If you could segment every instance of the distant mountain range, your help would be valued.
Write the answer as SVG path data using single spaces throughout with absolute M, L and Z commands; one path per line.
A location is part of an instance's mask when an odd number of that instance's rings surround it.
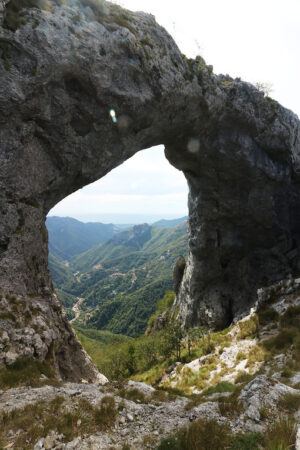
M 91 222 L 85 223 L 70 217 L 47 216 L 46 223 L 49 236 L 49 249 L 50 253 L 60 259 L 67 261 L 97 245 L 111 238 L 118 233 L 135 226 L 131 224 L 106 224 L 99 222 Z M 187 217 L 181 217 L 183 218 L 167 220 L 163 219 L 152 224 L 154 226 L 163 228 L 174 227 L 187 220 Z
M 183 222 L 187 221 L 189 217 L 185 216 L 181 218 L 168 220 L 164 219 L 158 221 L 153 223 L 152 226 L 154 226 L 162 228 L 167 228 L 174 227 L 181 224 Z
M 78 249 L 89 245 L 92 240 L 84 241 L 83 227 L 79 227 L 77 223 L 69 220 L 61 219 L 61 229 L 58 224 L 60 218 L 55 218 L 55 226 L 49 232 L 49 246 L 50 250 L 49 263 L 55 286 L 69 315 L 71 306 L 77 301 L 77 297 L 85 299 L 81 306 L 83 312 L 77 321 L 77 325 L 106 330 L 130 336 L 136 336 L 144 332 L 149 318 L 154 311 L 157 301 L 164 295 L 165 291 L 172 288 L 172 268 L 179 255 L 187 255 L 187 222 L 183 218 L 176 221 L 163 221 L 164 228 L 157 226 L 157 222 L 151 226 L 147 224 L 136 225 L 127 230 L 117 233 L 116 229 L 111 225 L 114 235 L 104 242 L 92 247 L 80 254 L 74 254 Z M 70 236 L 66 237 L 67 247 L 62 244 L 62 250 L 58 245 L 59 240 L 56 236 L 56 229 L 59 233 L 67 235 L 71 229 Z M 70 244 L 76 235 L 80 236 L 80 248 L 75 240 L 75 249 L 71 249 Z M 69 257 L 68 263 L 62 261 L 59 256 L 59 252 Z M 170 222 L 170 227 L 166 228 L 166 222 Z M 52 247 L 56 249 L 55 254 L 51 252 Z M 71 230 L 73 222 L 75 231 Z
M 49 235 L 49 251 L 55 256 L 63 260 L 69 260 L 73 257 L 110 238 L 121 230 L 112 224 L 94 223 L 84 223 L 72 218 L 68 217 L 63 218 L 54 216 L 49 217 L 47 217 L 46 224 Z

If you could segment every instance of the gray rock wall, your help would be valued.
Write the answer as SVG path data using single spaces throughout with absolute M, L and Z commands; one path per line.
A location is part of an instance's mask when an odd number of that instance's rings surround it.
M 186 175 L 189 185 L 189 237 L 190 255 L 176 303 L 186 326 L 202 322 L 219 327 L 228 324 L 234 316 L 254 302 L 257 288 L 299 270 L 299 122 L 296 116 L 247 83 L 214 74 L 201 58 L 187 60 L 164 29 L 159 26 L 151 15 L 130 12 L 105 2 L 99 13 L 82 2 L 83 7 L 53 6 L 50 10 L 28 9 L 22 17 L 22 24 L 14 31 L 1 26 L 0 34 L 0 362 L 8 364 L 19 356 L 51 358 L 58 373 L 69 379 L 94 378 L 95 372 L 62 313 L 60 301 L 54 292 L 47 264 L 48 241 L 45 220 L 48 211 L 64 197 L 103 176 L 138 151 L 159 144 L 164 144 L 168 160 Z M 110 115 L 110 110 L 116 111 L 116 123 Z

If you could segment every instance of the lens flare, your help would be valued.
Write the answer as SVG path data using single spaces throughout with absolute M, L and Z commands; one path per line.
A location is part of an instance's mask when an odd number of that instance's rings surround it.
M 113 122 L 113 123 L 117 123 L 117 119 L 115 110 L 113 109 L 111 109 L 109 113 L 111 118 Z
M 198 153 L 198 152 L 200 148 L 200 144 L 199 139 L 195 138 L 190 138 L 192 139 L 189 139 L 187 146 L 188 151 L 192 153 Z

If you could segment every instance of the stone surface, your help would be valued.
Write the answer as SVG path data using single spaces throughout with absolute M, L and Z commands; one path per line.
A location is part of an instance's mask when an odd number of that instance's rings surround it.
M 216 76 L 200 57 L 189 61 L 182 55 L 173 40 L 151 15 L 130 12 L 108 3 L 102 2 L 101 14 L 89 7 L 58 6 L 53 1 L 51 10 L 28 9 L 16 32 L 0 27 L 0 331 L 0 363 L 9 364 L 12 354 L 43 359 L 50 358 L 59 377 L 74 380 L 96 380 L 97 373 L 75 336 L 62 312 L 61 303 L 54 291 L 47 265 L 48 254 L 45 218 L 50 209 L 63 198 L 87 184 L 99 179 L 138 151 L 159 144 L 164 144 L 168 160 L 186 175 L 189 186 L 189 256 L 175 305 L 186 327 L 202 323 L 217 327 L 225 326 L 255 302 L 257 289 L 292 274 L 299 274 L 299 176 L 300 166 L 299 121 L 297 117 L 248 83 L 222 75 Z M 2 0 L 0 7 L 0 24 L 3 11 L 6 2 Z
M 297 430 L 296 439 L 295 450 L 300 450 L 300 425 L 298 425 Z
M 290 384 L 295 385 L 299 385 L 300 383 L 300 372 L 298 372 L 292 376 L 289 381 L 290 381 Z
M 276 404 L 283 394 L 296 391 L 280 383 L 273 383 L 263 375 L 259 375 L 243 389 L 240 398 L 244 404 L 246 411 L 232 417 L 222 416 L 217 401 L 208 401 L 190 409 L 185 407 L 189 400 L 181 396 L 172 401 L 150 404 L 140 404 L 119 398 L 110 386 L 109 393 L 114 396 L 117 406 L 122 402 L 123 409 L 118 414 L 115 427 L 106 431 L 100 431 L 91 435 L 85 434 L 75 437 L 71 442 L 67 442 L 65 436 L 51 430 L 47 436 L 38 440 L 34 447 L 35 450 L 50 449 L 103 449 L 107 450 L 111 446 L 116 449 L 121 450 L 126 440 L 131 447 L 137 450 L 146 449 L 143 441 L 145 437 L 150 436 L 157 443 L 163 438 L 173 433 L 182 427 L 200 418 L 207 420 L 215 420 L 220 424 L 227 424 L 233 432 L 258 432 L 263 433 L 270 422 L 266 422 L 257 414 L 262 407 L 267 407 L 271 417 L 276 410 Z M 59 388 L 51 386 L 33 389 L 27 388 L 10 389 L 5 394 L 7 402 L 0 404 L 0 410 L 7 411 L 14 409 L 22 409 L 25 405 L 41 401 L 49 402 L 57 395 L 64 397 L 63 412 L 71 409 L 74 396 L 85 399 L 95 406 L 99 405 L 102 398 L 108 393 L 100 392 L 95 385 L 65 383 Z
M 261 419 L 261 413 L 260 411 L 262 407 L 274 407 L 280 398 L 287 394 L 299 395 L 300 391 L 278 382 L 276 383 L 272 380 L 268 379 L 266 375 L 258 375 L 255 379 L 245 386 L 240 395 L 239 398 L 243 403 L 245 408 L 245 415 L 250 419 L 258 423 Z

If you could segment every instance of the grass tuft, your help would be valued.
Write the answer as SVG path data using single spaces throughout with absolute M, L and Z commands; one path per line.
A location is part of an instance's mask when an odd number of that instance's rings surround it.
M 287 417 L 282 417 L 275 423 L 269 426 L 265 433 L 264 438 L 264 448 L 267 450 L 286 450 L 294 447 L 296 438 L 296 425 L 295 421 Z
M 4 412 L 0 413 L 0 441 L 2 446 L 6 448 L 24 449 L 27 450 L 32 449 L 39 438 L 47 436 L 51 430 L 64 435 L 64 439 L 67 443 L 72 440 L 77 436 L 85 434 L 90 434 L 109 429 L 114 423 L 117 412 L 115 408 L 115 403 L 113 397 L 109 396 L 103 397 L 99 407 L 95 407 L 85 399 L 81 398 L 71 400 L 62 396 L 56 396 L 50 402 L 42 401 L 28 405 L 21 409 L 17 409 L 8 413 Z
M 289 413 L 293 413 L 299 410 L 300 408 L 300 394 L 296 394 L 290 393 L 284 396 L 284 397 L 280 399 L 279 404 L 280 409 L 284 410 L 284 411 Z
M 269 322 L 273 322 L 278 320 L 279 316 L 278 312 L 273 308 L 268 306 L 258 312 L 259 325 L 263 326 L 267 325 Z
M 59 386 L 60 384 L 55 378 L 54 373 L 48 362 L 46 361 L 43 362 L 24 358 L 18 360 L 9 366 L 0 368 L 0 388 L 7 389 L 19 386 L 27 386 L 36 387 L 44 385 L 45 383 Z M 48 379 L 46 381 L 40 379 L 41 375 L 45 375 Z
M 232 392 L 234 392 L 236 388 L 236 386 L 231 383 L 226 381 L 221 381 L 223 382 L 220 382 L 215 386 L 210 387 L 203 392 L 202 395 L 207 396 L 217 393 Z
M 238 339 L 244 339 L 248 337 L 252 337 L 257 335 L 258 329 L 258 324 L 259 326 L 258 316 L 255 314 L 252 316 L 247 320 L 239 322 L 239 328 L 240 330 L 238 334 Z
M 130 389 L 128 390 L 124 388 L 121 388 L 117 393 L 120 397 L 136 402 L 144 403 L 148 403 L 148 401 L 145 396 L 143 392 L 142 392 L 136 388 Z
M 236 389 L 230 396 L 223 398 L 219 399 L 218 404 L 219 402 L 219 407 L 220 413 L 224 416 L 232 418 L 239 416 L 244 410 L 243 404 L 239 401 L 238 397 L 240 393 L 240 389 Z
M 96 422 L 100 427 L 103 431 L 109 428 L 114 425 L 117 413 L 115 401 L 113 397 L 108 395 L 102 398 L 100 408 L 97 408 L 94 413 Z
M 227 448 L 231 441 L 230 428 L 226 425 L 220 425 L 217 421 L 213 420 L 206 421 L 205 419 L 199 419 L 191 424 L 188 428 L 184 428 L 178 431 L 175 436 L 171 436 L 166 439 L 163 439 L 158 447 L 158 450 L 200 450 L 224 450 L 222 449 Z

